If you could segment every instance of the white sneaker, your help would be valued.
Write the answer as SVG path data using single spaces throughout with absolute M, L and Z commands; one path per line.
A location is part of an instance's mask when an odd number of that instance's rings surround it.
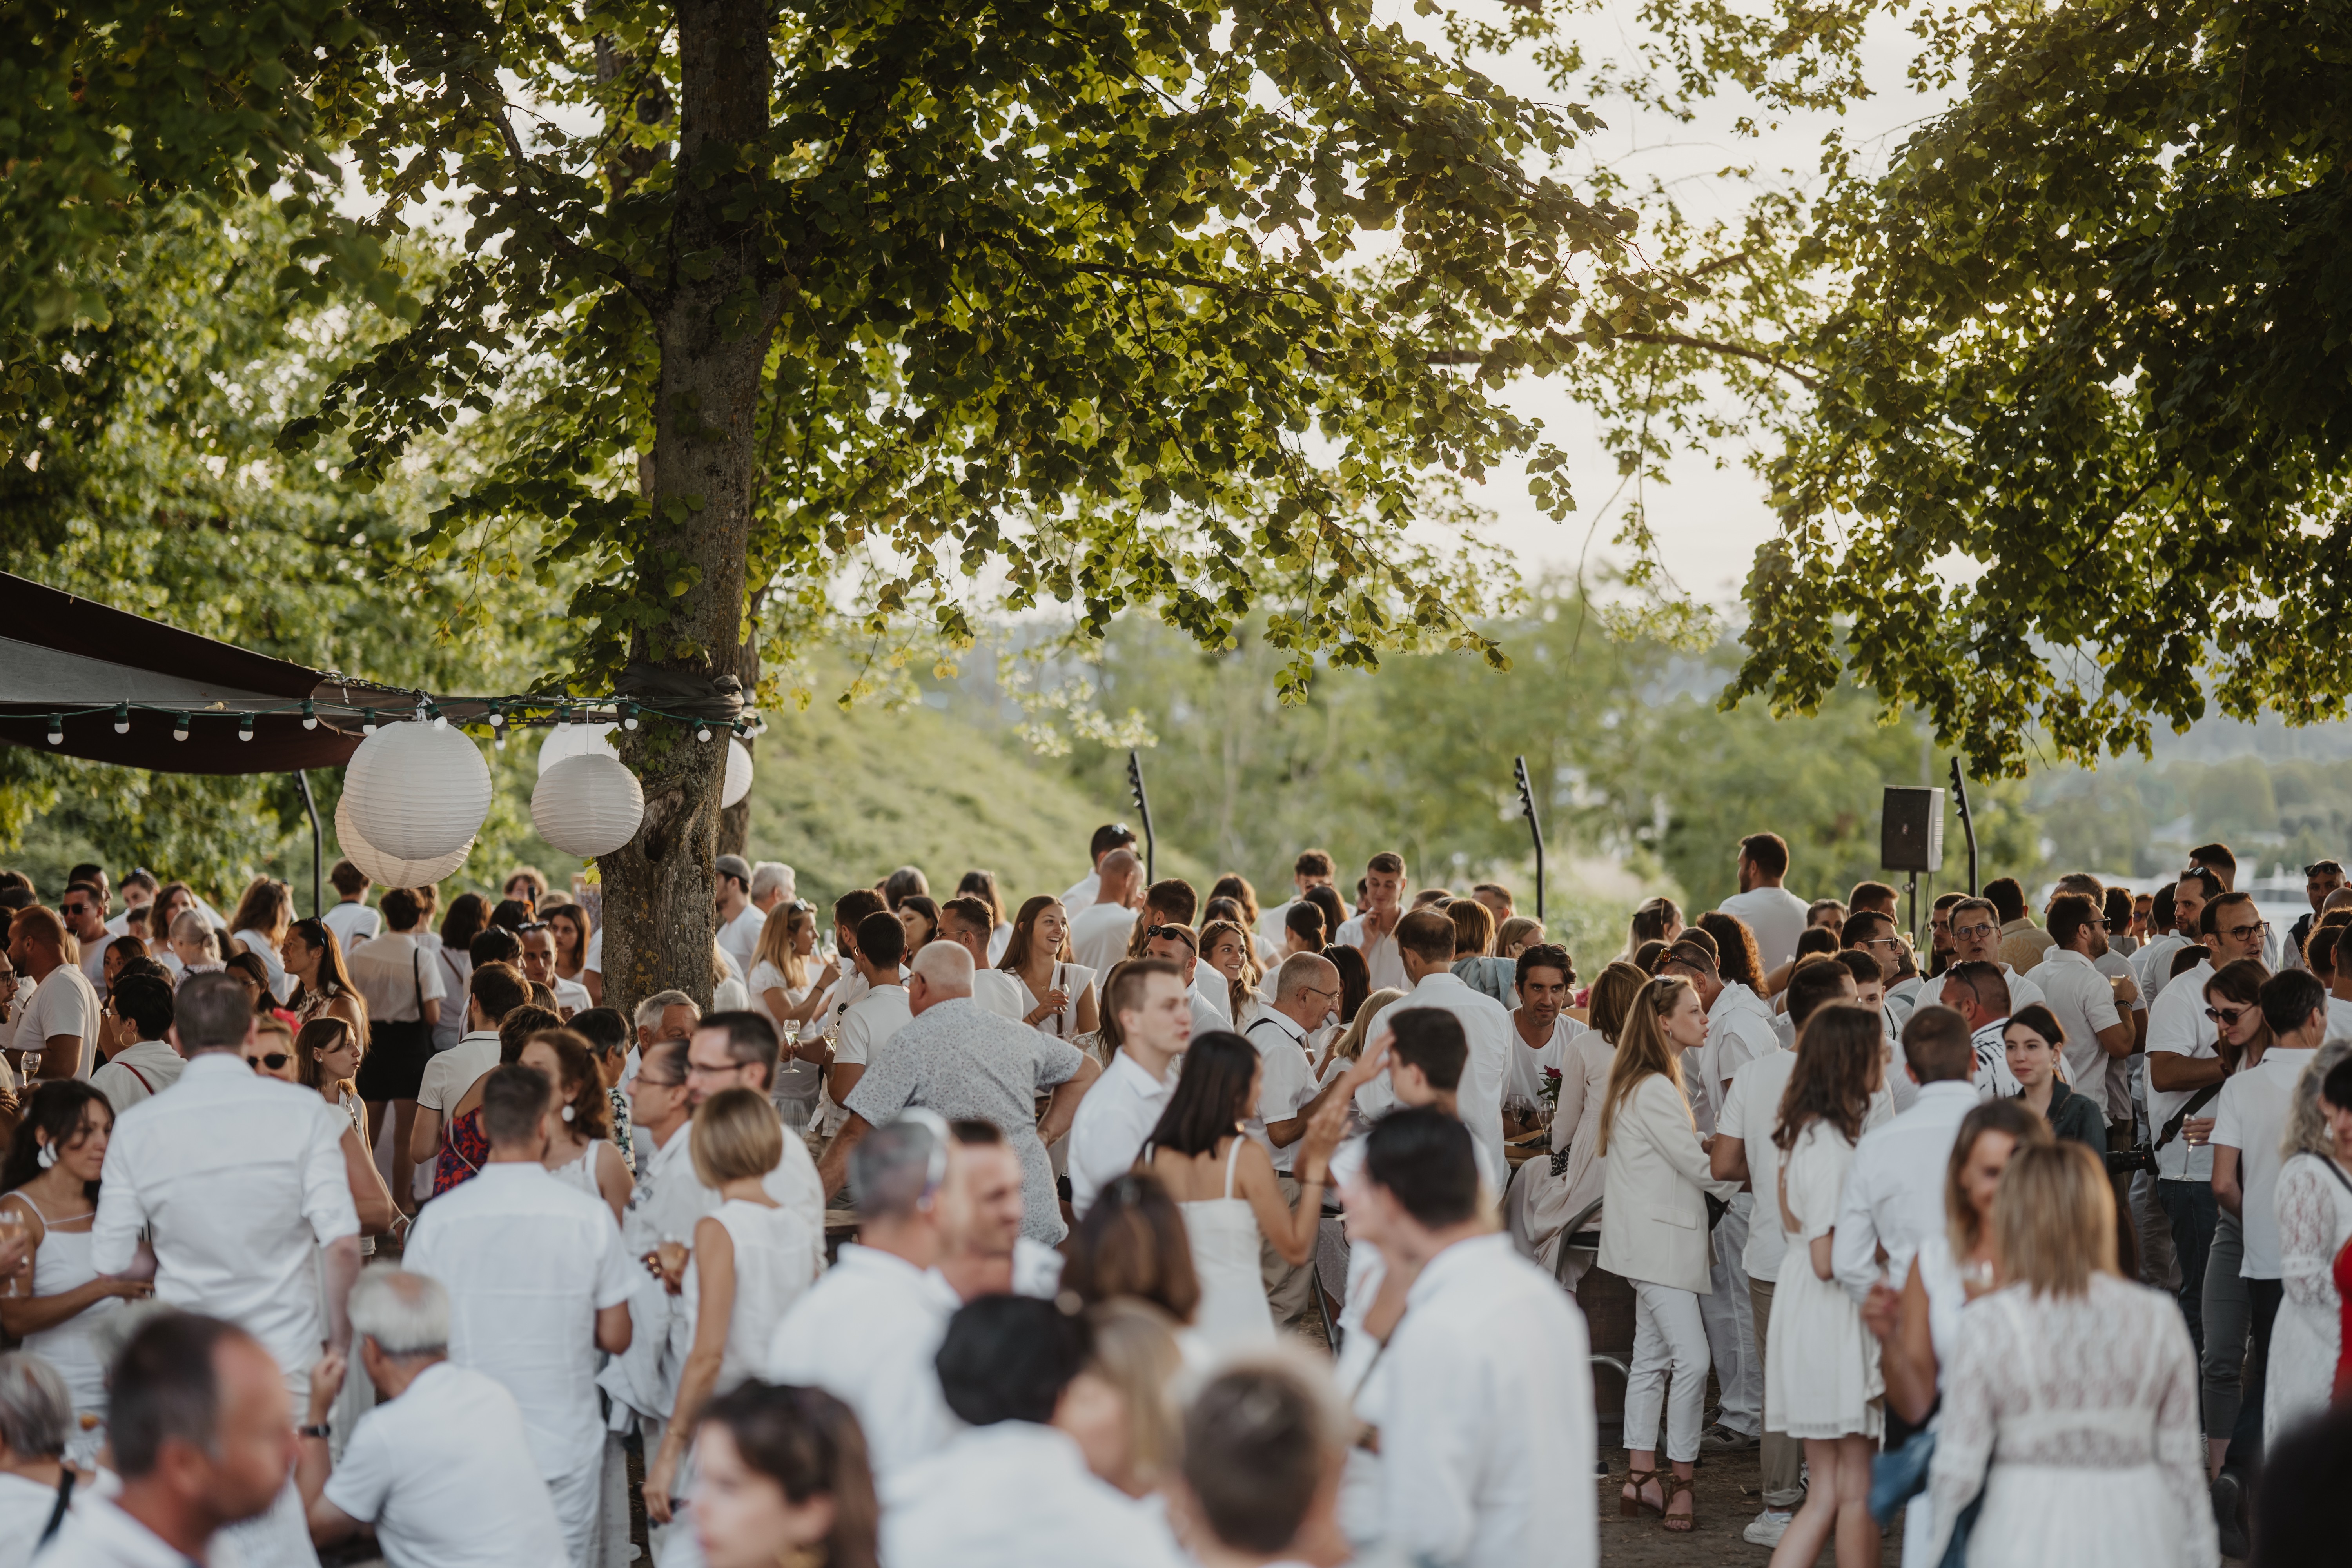
M 1776 1547 L 1791 1522 L 1793 1512 L 1766 1509 L 1743 1531 L 1743 1539 L 1750 1543 L 1769 1548 Z

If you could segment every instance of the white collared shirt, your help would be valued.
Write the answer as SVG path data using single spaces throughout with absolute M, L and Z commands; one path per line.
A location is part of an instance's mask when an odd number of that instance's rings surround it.
M 1184 1562 L 1159 1510 L 1129 1497 L 1092 1475 L 1075 1439 L 1055 1427 L 1023 1421 L 1006 1421 L 966 1430 L 897 1479 L 885 1500 L 882 1560 L 893 1568 L 1179 1568 Z
M 904 1468 L 939 1450 L 960 1426 L 944 1402 L 933 1362 L 949 1320 L 961 1305 L 952 1289 L 902 1258 L 851 1242 L 841 1247 L 836 1263 L 783 1315 L 770 1342 L 767 1375 L 772 1382 L 821 1387 L 851 1406 L 864 1433 L 878 1490 L 887 1490 Z
M 2110 1093 L 2108 1065 L 2113 1059 L 2096 1037 L 2099 1030 L 2114 1027 L 2121 1019 L 2110 983 L 2088 956 L 2068 949 L 2054 946 L 2027 977 L 2043 991 L 2045 1003 L 2058 1020 L 2064 1036 L 2063 1055 L 2069 1086 L 2100 1104 L 2105 1119 L 2111 1122 L 2127 1119 L 2131 1113 L 2127 1097 L 2119 1104 Z
M 605 1431 L 596 1395 L 595 1313 L 631 1298 L 635 1272 L 609 1205 L 531 1163 L 491 1160 L 471 1179 L 428 1203 L 408 1237 L 404 1268 L 441 1280 L 451 1302 L 450 1360 L 495 1378 L 515 1397 L 541 1476 L 552 1479 L 597 1463 Z
M 1063 906 L 1066 914 L 1074 917 L 1079 912 L 1096 904 L 1100 896 L 1100 881 L 1098 869 L 1089 873 L 1062 893 L 1058 900 Z
M 1172 1093 L 1172 1079 L 1157 1079 L 1129 1053 L 1121 1049 L 1078 1105 L 1068 1138 L 1066 1171 L 1072 1184 L 1071 1208 L 1082 1220 L 1103 1187 L 1131 1169 L 1143 1142 L 1156 1126 Z
M 1359 1404 L 1359 1413 L 1378 1426 L 1385 1501 L 1384 1549 L 1404 1560 L 1471 1568 L 1589 1568 L 1599 1561 L 1594 1489 L 1564 1479 L 1591 1477 L 1595 1457 L 1588 1337 L 1583 1317 L 1549 1276 L 1517 1256 L 1507 1236 L 1490 1235 L 1456 1242 L 1428 1261 L 1408 1292 L 1405 1310 Z
M 1728 1081 L 1744 1064 L 1780 1047 L 1770 1007 L 1742 982 L 1726 982 L 1707 1013 L 1706 1039 L 1697 1054 L 1705 1103 L 1693 1100 L 1694 1121 L 1702 1138 L 1715 1132 Z
M 747 902 L 742 911 L 731 920 L 719 922 L 715 935 L 718 943 L 735 963 L 737 976 L 748 976 L 752 969 L 767 917 L 756 905 Z
M 121 1051 L 91 1076 L 91 1085 L 106 1096 L 117 1118 L 131 1106 L 175 1084 L 187 1064 L 167 1039 L 141 1040 Z
M 1945 1188 L 1949 1157 L 1963 1118 L 1981 1101 L 1976 1087 L 1967 1081 L 1939 1080 L 1924 1085 L 1911 1109 L 1864 1134 L 1855 1146 L 1836 1221 L 1832 1261 L 1834 1277 L 1858 1304 L 1879 1276 L 1874 1253 L 1883 1245 L 1888 1255 L 1887 1276 L 1899 1286 L 1923 1237 L 1946 1227 Z
M 1294 1155 L 1303 1139 L 1276 1149 L 1266 1131 L 1266 1122 L 1291 1121 L 1317 1095 L 1318 1088 L 1303 1030 L 1286 1016 L 1270 1008 L 1253 1022 L 1244 1037 L 1260 1056 L 1262 1073 L 1258 1102 L 1243 1124 L 1244 1132 L 1266 1150 L 1277 1172 L 1292 1172 Z
M 1110 967 L 1125 958 L 1139 912 L 1116 904 L 1096 902 L 1071 918 L 1068 939 L 1075 962 L 1099 975 L 1108 973 Z
M 2272 1047 L 2254 1067 L 2231 1076 L 2211 1108 L 2216 1121 L 2210 1142 L 2241 1150 L 2240 1173 L 2243 1247 L 2241 1272 L 2243 1278 L 2275 1280 L 2284 1273 L 2275 1191 L 2284 1161 L 2280 1147 L 2296 1083 L 2317 1051 Z
M 392 932 L 373 938 L 362 952 L 346 961 L 351 979 L 365 1004 L 365 1016 L 372 1022 L 410 1022 L 421 1020 L 424 1001 L 443 1001 L 448 994 L 442 963 L 425 950 L 417 931 Z
M 1478 1146 L 1481 1173 L 1499 1194 L 1509 1178 L 1501 1121 L 1503 1085 L 1509 1068 L 1509 1052 L 1517 1048 L 1508 1010 L 1493 998 L 1472 989 L 1447 971 L 1433 971 L 1391 1007 L 1395 1010 L 1429 1006 L 1454 1014 L 1463 1026 L 1469 1053 L 1456 1094 L 1458 1114 Z M 1374 1120 L 1395 1104 L 1386 1068 L 1358 1091 L 1358 1107 Z
M 424 1067 L 417 1100 L 419 1107 L 441 1111 L 446 1123 L 449 1113 L 477 1080 L 499 1064 L 500 1040 L 496 1030 L 468 1032 L 460 1037 L 457 1045 L 430 1058 Z
M 169 1305 L 225 1319 L 249 1332 L 271 1352 L 291 1388 L 304 1390 L 327 1333 L 317 1273 L 317 1248 L 360 1230 L 341 1148 L 352 1123 L 315 1090 L 257 1076 L 235 1051 L 213 1050 L 190 1059 L 171 1092 L 142 1100 L 119 1117 L 105 1158 L 90 1257 L 97 1273 L 118 1274 L 131 1267 L 142 1228 L 149 1229 L 158 1263 L 155 1297 Z
M 58 1536 L 37 1559 L 39 1568 L 194 1568 L 193 1562 L 109 1499 L 78 1489 L 71 1510 Z
M 2150 1005 L 2145 1048 L 2149 1061 L 2158 1053 L 2176 1054 L 2198 1060 L 2216 1056 L 2216 1024 L 2206 1016 L 2204 987 L 2214 973 L 2210 958 L 2186 972 Z M 2177 1134 L 2157 1152 L 2158 1179 L 2210 1184 L 2213 1159 L 2210 1141 L 2191 1148 L 2186 1135 Z M 2198 1090 L 2166 1091 L 2156 1088 L 2150 1077 L 2146 1092 L 2152 1140 Z M 2215 1115 L 2215 1100 L 2210 1098 L 2200 1114 Z
M 498 1380 L 446 1361 L 425 1367 L 397 1397 L 375 1405 L 359 1418 L 342 1457 L 325 1484 L 323 1498 L 354 1521 L 372 1523 L 389 1568 L 569 1568 L 569 1552 L 546 1485 L 533 1461 L 523 1418 L 513 1396 Z
M 1192 1037 L 1213 1031 L 1232 1031 L 1234 1027 L 1223 997 L 1217 993 L 1222 989 L 1223 976 L 1202 964 L 1198 966 L 1189 994 Z M 1202 984 L 1204 976 L 1219 983 L 1214 988 Z
M 320 916 L 321 921 L 336 936 L 346 960 L 360 947 L 375 938 L 382 930 L 381 913 L 362 900 L 338 902 Z
M 1407 990 L 1412 989 L 1396 941 L 1393 924 L 1386 934 L 1374 939 L 1368 936 L 1370 915 L 1360 915 L 1343 921 L 1331 940 L 1336 943 L 1356 947 L 1361 952 L 1368 968 L 1370 989 L 1394 988 Z
M 2148 941 L 2131 955 L 2134 979 L 2151 1007 L 2169 981 L 2172 955 L 2189 943 L 2189 939 L 2177 931 L 2168 931 Z

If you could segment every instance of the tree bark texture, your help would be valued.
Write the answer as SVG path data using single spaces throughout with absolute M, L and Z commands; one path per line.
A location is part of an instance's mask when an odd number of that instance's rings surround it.
M 777 317 L 776 289 L 761 277 L 759 238 L 749 230 L 757 175 L 741 170 L 738 149 L 766 136 L 772 67 L 764 6 L 743 0 L 678 0 L 676 11 L 682 81 L 668 279 L 655 321 L 660 360 L 648 518 L 636 567 L 645 591 L 671 604 L 669 623 L 637 634 L 633 661 L 709 679 L 736 672 L 745 641 L 745 568 L 751 506 L 760 376 Z M 714 985 L 715 874 L 728 727 L 713 724 L 710 742 L 697 742 L 691 728 L 656 722 L 623 736 L 622 752 L 646 795 L 646 819 L 635 841 L 599 860 L 604 887 L 605 1003 L 626 1010 L 660 989 L 679 988 L 709 1008 Z

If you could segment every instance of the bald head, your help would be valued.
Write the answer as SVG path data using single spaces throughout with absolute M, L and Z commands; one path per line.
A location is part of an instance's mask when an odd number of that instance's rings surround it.
M 931 1006 L 949 1000 L 971 997 L 973 986 L 974 965 L 972 956 L 963 945 L 954 942 L 929 942 L 916 953 L 908 983 L 910 1013 L 918 1016 Z
M 1132 849 L 1122 847 L 1105 855 L 1098 866 L 1100 887 L 1098 901 L 1121 906 L 1127 904 L 1140 885 L 1143 870 L 1142 860 Z
M 1337 965 L 1318 954 L 1299 952 L 1286 960 L 1276 974 L 1275 1008 L 1303 1028 L 1312 1031 L 1335 1014 L 1341 998 L 1341 984 Z

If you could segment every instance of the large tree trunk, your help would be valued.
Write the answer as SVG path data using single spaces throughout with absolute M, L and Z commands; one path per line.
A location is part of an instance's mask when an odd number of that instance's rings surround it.
M 772 67 L 765 6 L 742 0 L 678 0 L 676 9 L 682 84 L 667 287 L 655 321 L 660 357 L 648 523 L 637 563 L 641 592 L 672 605 L 668 624 L 637 634 L 632 663 L 707 681 L 735 673 L 745 640 L 745 576 L 761 372 L 776 319 L 775 291 L 760 276 L 761 243 L 726 209 L 752 210 L 751 176 L 740 172 L 737 151 L 767 134 Z M 656 990 L 677 987 L 709 1007 L 713 985 L 714 876 L 728 728 L 714 724 L 709 742 L 697 742 L 690 728 L 655 721 L 623 738 L 623 759 L 637 773 L 646 797 L 646 819 L 635 842 L 600 859 L 606 934 L 604 954 L 606 1004 L 627 1009 Z
M 742 642 L 739 649 L 735 667 L 747 703 L 752 702 L 760 677 L 758 625 L 764 591 L 755 588 L 749 598 Z M 749 857 L 749 820 L 751 803 L 749 795 L 742 800 L 722 811 L 718 834 L 718 853 Z M 748 734 L 740 742 L 757 758 L 758 741 Z

